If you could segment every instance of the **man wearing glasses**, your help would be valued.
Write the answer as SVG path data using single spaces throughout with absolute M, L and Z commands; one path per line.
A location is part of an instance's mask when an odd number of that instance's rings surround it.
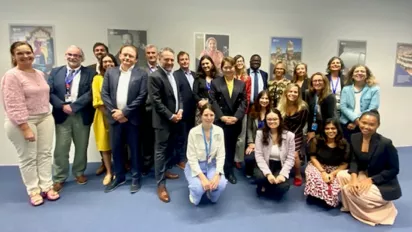
M 93 121 L 95 111 L 92 104 L 92 94 L 91 89 L 93 78 L 96 74 L 95 71 L 80 65 L 85 59 L 84 54 L 81 48 L 72 45 L 66 50 L 65 57 L 68 64 L 52 69 L 48 81 L 50 88 L 50 102 L 53 107 L 53 115 L 56 126 L 56 138 L 53 169 L 54 188 L 58 193 L 62 188 L 64 183 L 68 177 L 69 173 L 69 154 L 72 140 L 75 146 L 74 159 L 72 169 L 72 174 L 78 184 L 87 184 L 87 179 L 84 174 L 87 164 L 87 151 L 90 131 L 90 127 Z

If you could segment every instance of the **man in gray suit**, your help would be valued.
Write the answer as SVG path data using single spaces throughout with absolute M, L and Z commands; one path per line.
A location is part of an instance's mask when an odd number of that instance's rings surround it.
M 121 48 L 119 57 L 121 61 L 120 67 L 115 67 L 106 71 L 101 94 L 103 100 L 110 125 L 110 132 L 111 142 L 114 164 L 115 179 L 106 187 L 105 192 L 110 192 L 126 182 L 125 176 L 124 157 L 124 147 L 126 142 L 130 149 L 131 169 L 132 181 L 130 190 L 131 194 L 136 192 L 141 188 L 140 180 L 141 174 L 139 168 L 139 148 L 138 143 L 140 139 L 139 127 L 142 122 L 142 109 L 144 106 L 147 95 L 147 73 L 143 70 L 137 67 L 136 63 L 138 58 L 138 49 L 132 45 L 126 45 Z

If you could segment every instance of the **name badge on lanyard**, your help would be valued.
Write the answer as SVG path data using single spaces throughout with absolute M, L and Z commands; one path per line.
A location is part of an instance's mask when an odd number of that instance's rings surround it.
M 208 145 L 206 137 L 204 130 L 202 126 L 202 130 L 204 141 L 206 153 L 206 159 L 208 164 L 211 163 L 211 155 L 212 139 L 212 131 L 213 127 L 210 128 L 210 141 Z
M 71 103 L 73 99 L 72 99 L 70 91 L 71 89 L 71 85 L 73 81 L 75 76 L 80 72 L 80 69 L 78 69 L 78 70 L 74 72 L 70 72 L 70 73 L 66 75 L 65 80 L 66 93 L 65 96 L 65 103 L 69 104 L 70 103 Z
M 316 122 L 317 116 L 316 118 L 318 107 L 318 97 L 316 94 L 315 99 L 315 104 L 314 109 L 313 122 L 311 126 L 311 130 L 313 131 L 317 131 L 318 128 L 318 124 Z
M 333 94 L 336 94 L 336 91 L 340 81 L 340 77 L 339 76 L 336 82 L 336 85 L 334 85 L 334 83 L 332 79 L 331 77 L 331 80 L 332 90 Z

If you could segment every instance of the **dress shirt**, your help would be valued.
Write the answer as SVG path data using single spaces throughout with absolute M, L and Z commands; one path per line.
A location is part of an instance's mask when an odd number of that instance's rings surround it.
M 250 102 L 253 103 L 254 101 L 253 96 L 255 95 L 254 90 L 255 82 L 254 78 L 255 72 L 253 69 L 250 69 L 251 85 L 251 89 Z M 258 89 L 260 93 L 264 88 L 264 85 L 262 76 L 259 70 L 260 69 L 256 70 L 256 71 L 258 78 Z
M 126 71 L 125 71 L 121 68 L 122 66 L 119 67 L 120 71 L 119 81 L 118 83 L 116 99 L 117 101 L 117 107 L 119 110 L 123 110 L 127 105 L 128 92 L 130 79 L 131 77 L 132 69 L 134 68 L 134 64 L 133 66 Z
M 225 76 L 224 79 L 225 77 L 225 82 L 226 82 L 230 98 L 231 97 L 232 97 L 233 88 L 234 84 L 234 79 L 230 80 L 227 80 Z
M 74 77 L 72 83 L 71 82 L 70 95 L 73 102 L 77 100 L 78 94 L 79 86 L 81 75 L 81 71 L 79 71 Z M 75 70 L 73 71 L 76 72 L 82 67 L 80 66 L 74 69 L 72 69 L 68 66 L 67 67 L 67 71 L 66 76 L 68 76 L 71 71 L 71 70 Z
M 193 89 L 194 77 L 192 75 L 190 70 L 186 71 L 184 71 L 185 75 L 186 76 L 189 83 L 192 91 L 193 91 Z

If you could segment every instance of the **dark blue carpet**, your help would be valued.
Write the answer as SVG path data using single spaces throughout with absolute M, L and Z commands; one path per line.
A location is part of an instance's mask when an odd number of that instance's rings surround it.
M 151 231 L 233 231 L 237 232 L 272 231 L 383 231 L 412 231 L 412 185 L 411 178 L 412 148 L 399 148 L 401 171 L 399 177 L 403 192 L 403 197 L 395 202 L 399 212 L 396 222 L 394 226 L 380 226 L 373 228 L 356 221 L 349 214 L 341 213 L 339 209 L 327 210 L 315 205 L 308 205 L 303 194 L 303 187 L 292 187 L 285 198 L 280 202 L 257 198 L 254 186 L 248 183 L 248 180 L 237 173 L 239 183 L 235 185 L 228 184 L 226 191 L 217 204 L 204 203 L 197 207 L 189 204 L 187 185 L 182 171 L 176 170 L 182 177 L 178 180 L 173 180 L 166 182 L 171 198 L 171 202 L 167 204 L 160 202 L 157 197 L 153 174 L 143 180 L 143 187 L 139 192 L 133 195 L 129 193 L 128 185 L 124 185 L 113 192 L 105 194 L 101 182 L 103 177 L 97 177 L 93 174 L 98 164 L 90 164 L 88 170 L 89 182 L 82 187 L 71 180 L 63 189 L 60 200 L 56 202 L 46 202 L 42 206 L 35 208 L 30 206 L 17 167 L 0 167 L 0 232 L 23 232 L 27 231 L 56 232 L 73 231 L 77 232 L 112 231 L 136 231 L 140 232 Z

